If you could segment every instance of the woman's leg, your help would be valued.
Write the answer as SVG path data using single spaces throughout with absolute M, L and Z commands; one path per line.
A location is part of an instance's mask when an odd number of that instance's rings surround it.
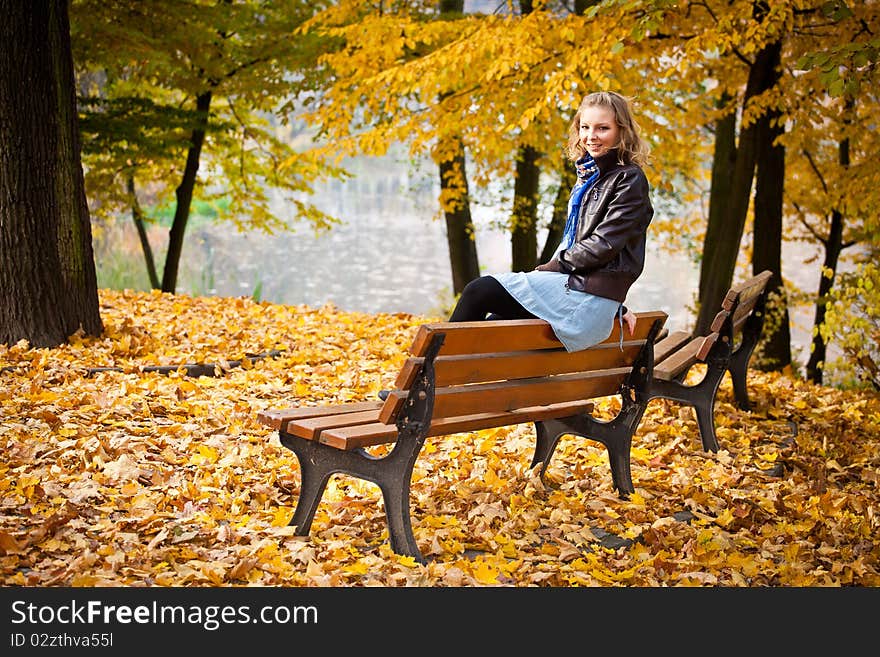
M 471 281 L 466 285 L 461 294 L 458 302 L 449 319 L 453 322 L 486 320 L 488 313 L 492 315 L 489 319 L 532 319 L 536 317 L 528 311 L 514 298 L 507 291 L 494 277 L 486 275 Z M 389 390 L 383 389 L 378 392 L 379 399 L 386 400 L 389 395 Z
M 471 281 L 464 287 L 458 302 L 449 319 L 452 322 L 485 320 L 488 313 L 496 315 L 501 319 L 531 319 L 536 317 L 528 311 L 492 276 L 487 275 Z

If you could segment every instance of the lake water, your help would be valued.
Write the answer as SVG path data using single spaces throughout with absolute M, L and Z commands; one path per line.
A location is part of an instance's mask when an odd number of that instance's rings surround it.
M 316 205 L 344 222 L 319 236 L 306 224 L 295 224 L 290 231 L 270 236 L 258 231 L 242 233 L 226 222 L 209 223 L 188 229 L 178 281 L 178 292 L 198 295 L 253 296 L 272 302 L 319 307 L 329 302 L 343 310 L 371 313 L 398 312 L 441 317 L 451 305 L 451 276 L 443 219 L 437 216 L 437 177 L 433 167 L 417 167 L 388 158 L 355 160 L 356 177 L 345 182 L 329 182 L 318 187 Z M 670 316 L 666 325 L 673 329 L 691 329 L 693 322 L 691 310 L 699 278 L 699 267 L 683 253 L 663 249 L 658 239 L 650 240 L 645 270 L 628 295 L 627 305 L 635 310 L 663 310 Z M 510 270 L 510 236 L 496 225 L 509 214 L 509 205 L 489 203 L 471 207 L 477 226 L 477 251 L 482 272 L 489 273 Z M 793 338 L 794 356 L 802 364 L 806 359 L 812 310 L 807 308 L 794 312 Z M 782 272 L 807 289 L 816 289 L 817 265 L 806 266 L 804 257 L 786 254 L 789 272 Z M 143 264 L 131 222 L 123 222 L 119 230 L 129 231 L 130 262 L 135 269 Z M 156 253 L 163 251 L 168 231 L 159 228 L 151 235 Z M 285 208 L 279 197 L 274 208 L 283 216 Z M 96 259 L 100 262 L 104 249 L 96 245 Z M 657 204 L 657 214 L 672 211 Z
M 344 310 L 370 312 L 405 312 L 423 315 L 438 313 L 451 302 L 451 274 L 443 219 L 435 217 L 437 189 L 432 181 L 426 185 L 388 167 L 387 175 L 378 179 L 326 184 L 318 196 L 321 209 L 345 221 L 328 232 L 317 236 L 308 226 L 297 227 L 295 231 L 271 236 L 255 232 L 240 234 L 231 226 L 213 225 L 197 230 L 187 244 L 194 247 L 210 272 L 211 295 L 249 295 L 260 284 L 261 298 L 275 302 L 319 306 L 329 301 Z M 665 309 L 674 324 L 684 326 L 699 270 L 683 257 L 672 257 L 653 247 L 648 254 L 645 272 L 633 288 L 628 303 L 633 309 Z M 473 210 L 477 227 L 477 250 L 481 269 L 485 274 L 510 270 L 510 237 L 497 223 L 507 215 L 507 209 L 475 206 Z

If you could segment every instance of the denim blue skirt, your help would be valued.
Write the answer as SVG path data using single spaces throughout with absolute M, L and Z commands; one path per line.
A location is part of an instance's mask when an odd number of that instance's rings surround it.
M 559 340 L 568 352 L 581 350 L 601 342 L 609 337 L 621 304 L 617 301 L 570 289 L 567 285 L 568 274 L 548 271 L 530 271 L 526 272 L 510 272 L 492 275 L 520 304 L 535 316 L 548 322 Z

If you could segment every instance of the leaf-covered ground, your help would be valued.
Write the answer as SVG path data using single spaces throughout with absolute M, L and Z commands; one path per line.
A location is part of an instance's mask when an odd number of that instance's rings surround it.
M 332 477 L 309 537 L 295 537 L 288 526 L 300 485 L 296 459 L 256 417 L 260 409 L 373 398 L 392 381 L 419 324 L 429 319 L 402 314 L 371 315 L 235 299 L 101 290 L 101 311 L 106 330 L 102 339 L 76 339 L 58 349 L 29 349 L 26 344 L 0 347 L 0 584 L 7 586 L 730 586 L 880 586 L 880 400 L 876 394 L 822 388 L 782 375 L 750 372 L 751 413 L 735 408 L 728 377 L 719 391 L 716 418 L 722 452 L 703 453 L 691 409 L 652 400 L 633 443 L 632 465 L 636 494 L 622 501 L 613 490 L 605 451 L 599 444 L 570 436 L 561 439 L 544 484 L 529 467 L 535 431 L 527 425 L 429 439 L 413 474 L 412 499 L 414 534 L 430 564 L 423 566 L 390 552 L 378 487 L 341 476 Z M 217 362 L 219 377 L 144 372 L 143 367 Z M 613 398 L 601 402 L 600 415 L 614 413 Z M 278 357 L 245 358 L 281 349 Z

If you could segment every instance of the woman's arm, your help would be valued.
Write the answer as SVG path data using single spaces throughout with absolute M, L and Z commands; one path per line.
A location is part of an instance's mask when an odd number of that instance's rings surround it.
M 648 184 L 643 172 L 639 169 L 627 169 L 615 183 L 615 189 L 608 192 L 611 196 L 603 215 L 595 227 L 569 248 L 559 253 L 557 271 L 569 273 L 586 273 L 602 266 L 613 259 L 627 244 L 632 238 L 644 232 L 651 215 L 646 212 L 646 207 L 650 205 Z

